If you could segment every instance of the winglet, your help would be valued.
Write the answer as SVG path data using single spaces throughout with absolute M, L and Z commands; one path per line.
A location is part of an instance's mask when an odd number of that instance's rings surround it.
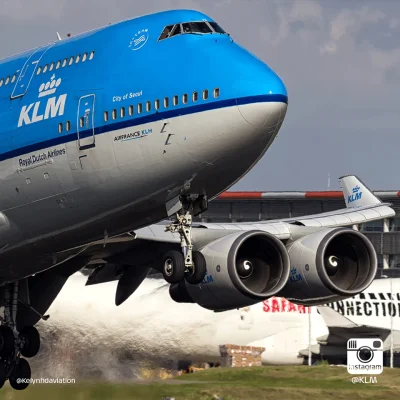
M 347 208 L 355 208 L 376 205 L 383 202 L 375 196 L 371 191 L 359 178 L 354 175 L 348 175 L 338 178 L 341 180 L 343 191 L 345 203 Z

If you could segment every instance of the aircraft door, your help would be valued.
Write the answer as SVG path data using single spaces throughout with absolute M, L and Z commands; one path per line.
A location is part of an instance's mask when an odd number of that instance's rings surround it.
M 77 120 L 78 146 L 79 150 L 87 149 L 95 146 L 94 122 L 95 94 L 83 96 L 79 99 Z
M 50 43 L 50 45 L 35 52 L 28 58 L 23 67 L 16 82 L 14 89 L 11 95 L 11 100 L 25 95 L 28 89 L 33 76 L 38 66 L 41 59 L 48 49 L 54 45 Z

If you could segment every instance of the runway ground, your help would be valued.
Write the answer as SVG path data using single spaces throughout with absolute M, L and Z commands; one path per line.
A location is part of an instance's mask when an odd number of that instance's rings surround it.
M 9 400 L 18 400 L 23 399 L 38 400 L 47 399 L 68 400 L 72 399 L 87 400 L 91 399 L 96 400 L 160 400 L 170 398 L 177 400 L 240 400 L 247 399 L 255 400 L 262 399 L 270 400 L 274 399 L 297 400 L 319 400 L 378 399 L 382 400 L 393 399 L 398 399 L 400 387 L 400 369 L 385 369 L 383 373 L 377 376 L 377 383 L 352 383 L 351 379 L 353 375 L 348 374 L 346 367 L 332 367 L 323 364 L 322 366 L 280 367 L 224 368 L 211 369 L 166 380 L 131 384 L 126 382 L 118 384 L 95 381 L 89 382 L 80 382 L 77 376 L 75 384 L 35 384 L 20 392 L 12 390 L 8 384 L 0 391 L 0 397 Z

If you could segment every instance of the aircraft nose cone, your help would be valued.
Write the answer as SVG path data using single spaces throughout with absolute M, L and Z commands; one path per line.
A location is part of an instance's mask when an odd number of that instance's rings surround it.
M 266 73 L 260 74 L 259 78 L 253 79 L 246 78 L 242 79 L 242 84 L 247 85 L 252 95 L 246 98 L 238 99 L 238 108 L 243 118 L 251 125 L 257 128 L 262 128 L 269 120 L 278 118 L 283 109 L 286 111 L 288 99 L 286 87 L 283 82 L 276 73 L 269 69 Z

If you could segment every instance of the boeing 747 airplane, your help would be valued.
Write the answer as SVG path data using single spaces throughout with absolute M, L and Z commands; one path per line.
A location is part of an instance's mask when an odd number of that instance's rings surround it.
M 4 316 L 0 330 L 0 387 L 8 379 L 13 389 L 26 389 L 31 372 L 27 358 L 35 356 L 40 348 L 39 333 L 34 326 L 44 315 L 69 277 L 84 266 L 93 269 L 90 282 L 119 278 L 115 304 L 124 302 L 143 281 L 151 268 L 158 269 L 170 285 L 174 300 L 195 302 L 208 309 L 222 311 L 257 303 L 279 293 L 303 304 L 315 304 L 357 294 L 371 283 L 377 267 L 375 250 L 360 232 L 338 227 L 394 216 L 394 210 L 374 197 L 355 177 L 344 178 L 348 209 L 323 215 L 257 224 L 192 226 L 192 217 L 206 211 L 208 202 L 243 177 L 267 151 L 277 134 L 286 115 L 288 98 L 285 86 L 276 73 L 261 60 L 242 47 L 213 19 L 197 11 L 173 10 L 136 18 L 42 46 L 3 60 L 0 64 L 0 259 L 0 304 L 4 306 Z M 117 276 L 103 267 L 107 263 L 119 264 Z M 168 218 L 174 219 L 169 225 L 152 225 Z

